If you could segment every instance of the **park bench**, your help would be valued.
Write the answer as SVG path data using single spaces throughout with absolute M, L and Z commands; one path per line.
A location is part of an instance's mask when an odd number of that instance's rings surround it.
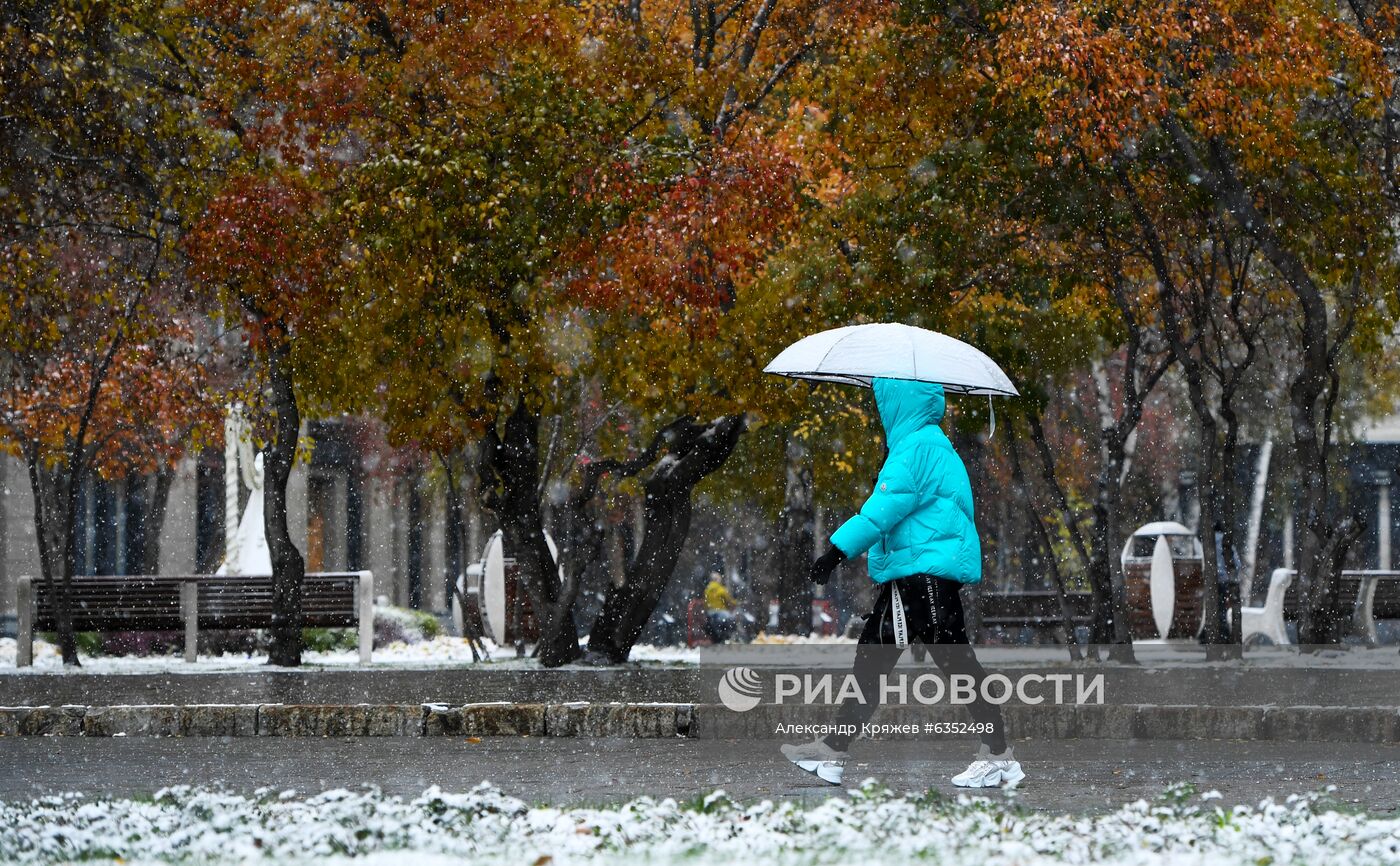
M 1069 632 L 1082 625 L 1090 625 L 1092 621 L 1092 600 L 1090 594 L 1079 592 L 1067 593 L 1072 619 L 1072 623 L 1065 623 L 1057 594 L 1052 591 L 1029 591 L 1001 594 L 982 593 L 977 597 L 981 625 L 985 628 L 1001 627 L 1006 628 L 1034 627 L 1040 629 L 1063 627 Z
M 140 576 L 77 576 L 72 579 L 73 630 L 78 631 L 184 631 L 184 659 L 195 662 L 199 629 L 253 629 L 272 626 L 272 576 L 170 575 Z M 332 628 L 357 626 L 360 662 L 370 662 L 373 637 L 373 577 L 370 571 L 308 573 L 302 584 L 303 627 Z M 18 582 L 18 639 L 17 667 L 32 665 L 34 632 L 55 630 L 57 625 L 53 601 L 47 582 L 22 576 Z
M 1376 620 L 1400 618 L 1400 571 L 1364 570 L 1345 570 L 1341 577 L 1339 606 L 1343 610 L 1351 610 L 1353 630 L 1365 638 L 1370 646 L 1378 643 Z M 1280 568 L 1273 570 L 1263 606 L 1242 607 L 1242 641 L 1248 643 L 1253 637 L 1263 637 L 1278 645 L 1291 644 L 1285 622 L 1299 620 L 1302 603 L 1294 570 Z

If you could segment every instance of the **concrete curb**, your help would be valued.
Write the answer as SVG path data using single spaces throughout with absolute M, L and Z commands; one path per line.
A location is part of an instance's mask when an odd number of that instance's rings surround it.
M 479 703 L 452 707 L 440 704 L 283 705 L 279 704 L 217 705 L 144 705 L 92 707 L 78 705 L 18 707 L 0 707 L 0 736 L 126 737 L 131 736 L 187 737 L 395 737 L 440 736 L 477 737 L 522 736 L 659 738 L 690 735 L 693 706 L 670 703 L 577 703 L 545 704 Z
M 0 736 L 163 737 L 520 737 L 766 739 L 800 739 L 793 727 L 831 722 L 831 707 L 766 705 L 738 714 L 719 705 L 672 703 L 499 703 L 445 704 L 242 704 L 0 707 Z M 1334 741 L 1400 743 L 1400 709 L 1389 707 L 1231 707 L 1139 704 L 1135 705 L 1003 706 L 1008 727 L 1014 739 L 1215 740 Z M 918 739 L 962 735 L 925 726 L 970 721 L 963 707 L 885 707 L 873 721 L 879 724 L 912 726 L 914 732 L 881 734 L 881 739 Z

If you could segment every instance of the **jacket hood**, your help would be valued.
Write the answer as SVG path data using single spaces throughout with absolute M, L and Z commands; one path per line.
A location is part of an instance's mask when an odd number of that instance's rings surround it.
M 886 436 L 887 447 L 893 448 L 899 440 L 925 426 L 938 425 L 945 415 L 945 392 L 943 386 L 935 383 L 907 380 L 875 378 L 872 382 L 877 408 Z

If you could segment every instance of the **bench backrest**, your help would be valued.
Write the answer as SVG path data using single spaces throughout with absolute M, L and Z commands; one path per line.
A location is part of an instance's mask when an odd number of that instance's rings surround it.
M 1373 618 L 1378 619 L 1389 619 L 1400 618 L 1400 573 L 1357 570 L 1344 570 L 1341 575 L 1338 608 L 1349 616 L 1357 603 L 1363 583 L 1368 574 L 1383 576 L 1377 581 L 1373 601 Z M 1297 620 L 1301 612 L 1301 596 L 1300 581 L 1295 578 L 1289 586 L 1284 599 L 1284 613 L 1286 619 Z
M 1340 585 L 1340 592 L 1338 600 L 1338 608 L 1343 611 L 1349 611 L 1354 607 L 1360 591 L 1360 579 L 1350 572 L 1343 572 Z M 1285 617 L 1290 620 L 1295 620 L 1299 618 L 1302 608 L 1301 581 L 1295 577 L 1285 594 L 1284 607 Z
M 1058 623 L 1063 619 L 1056 592 L 1037 591 L 999 594 L 985 593 L 978 595 L 982 624 L 989 625 L 1025 624 L 1029 625 Z M 1074 592 L 1066 595 L 1075 623 L 1086 623 L 1092 619 L 1092 600 L 1090 594 Z
M 184 578 L 165 576 L 83 576 L 73 578 L 71 593 L 74 629 L 80 631 L 105 630 L 172 630 L 181 628 L 180 586 Z M 35 627 L 40 630 L 57 629 L 57 621 L 47 581 L 37 580 L 33 583 L 35 600 Z
M 72 605 L 75 631 L 177 630 L 184 627 L 180 598 L 182 584 L 195 583 L 199 628 L 226 629 L 265 628 L 271 625 L 271 576 L 146 575 L 140 576 L 75 576 L 72 581 Z M 357 597 L 358 573 L 307 573 L 302 584 L 303 625 L 310 627 L 349 627 L 357 624 Z M 58 626 L 47 581 L 34 580 L 35 629 L 52 630 Z
M 198 620 L 201 628 L 238 629 L 267 627 L 272 620 L 272 582 L 270 576 L 218 576 L 203 578 L 198 582 Z M 302 601 L 303 624 L 308 627 L 348 627 L 357 624 L 356 593 L 358 575 L 354 573 L 317 573 L 306 575 L 302 585 Z
M 1400 619 L 1400 574 L 1377 581 L 1373 602 L 1373 618 L 1378 619 Z

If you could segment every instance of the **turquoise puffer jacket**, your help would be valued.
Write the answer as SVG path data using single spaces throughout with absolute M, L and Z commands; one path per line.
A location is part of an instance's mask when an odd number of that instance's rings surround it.
M 868 572 L 879 583 L 910 576 L 925 574 L 971 584 L 981 580 L 980 540 L 975 526 L 972 490 L 967 470 L 939 425 L 945 413 L 944 387 L 932 383 L 876 378 L 872 385 L 889 452 L 873 491 L 857 515 L 845 522 L 829 540 L 850 559 L 869 549 Z

